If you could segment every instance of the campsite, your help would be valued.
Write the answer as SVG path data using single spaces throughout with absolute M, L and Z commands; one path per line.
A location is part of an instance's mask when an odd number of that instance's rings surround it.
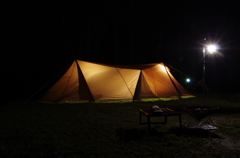
M 215 157 L 227 157 L 238 158 L 240 151 L 240 105 L 239 94 L 225 93 L 218 93 L 203 91 L 205 93 L 191 93 L 178 82 L 164 63 L 158 63 L 135 65 L 113 65 L 88 62 L 75 59 L 72 63 L 61 77 L 52 84 L 38 99 L 12 100 L 1 104 L 0 109 L 1 143 L 0 141 L 1 157 L 97 157 L 181 157 L 185 158 L 196 157 L 212 158 Z M 153 111 L 153 107 L 157 107 L 164 111 L 159 113 Z M 189 113 L 188 108 L 194 108 L 193 113 Z M 214 108 L 217 111 L 210 111 Z
M 182 123 L 184 125 L 195 120 L 183 111 L 183 107 L 199 105 L 202 101 L 202 94 L 198 94 L 193 97 L 182 99 L 162 99 L 154 102 L 150 101 L 136 102 L 107 102 L 107 101 L 88 103 L 46 103 L 34 101 L 30 101 L 26 103 L 22 101 L 13 101 L 0 106 L 0 116 L 1 140 L 0 144 L 1 150 L 1 157 L 185 157 L 202 157 L 207 158 L 218 157 L 235 158 L 239 157 L 240 149 L 240 116 L 239 95 L 233 94 L 210 94 L 206 95 L 206 104 L 209 106 L 219 107 L 219 109 L 212 117 L 213 123 L 220 129 L 216 130 L 196 130 L 178 129 L 178 119 L 174 117 L 169 117 L 167 125 L 152 125 L 153 134 L 149 135 L 146 125 L 139 125 L 139 108 L 148 108 L 154 105 L 171 108 L 182 113 Z
M 240 84 L 238 75 L 240 71 L 240 35 L 239 6 L 238 1 L 227 2 L 223 1 L 166 1 L 123 1 L 119 0 L 105 1 L 87 0 L 83 1 L 9 1 L 3 5 L 2 28 L 3 49 L 0 65 L 1 70 L 0 87 L 0 158 L 93 158 L 97 157 L 112 158 L 240 158 Z

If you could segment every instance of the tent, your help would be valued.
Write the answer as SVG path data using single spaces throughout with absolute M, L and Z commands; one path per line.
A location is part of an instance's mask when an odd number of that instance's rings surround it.
M 40 101 L 54 101 L 52 102 L 66 101 L 89 100 L 89 101 L 102 100 L 115 100 L 128 99 L 137 100 L 149 98 L 174 97 L 189 96 L 191 95 L 184 87 L 180 85 L 178 81 L 174 78 L 167 67 L 163 63 L 159 63 L 139 65 L 110 65 L 95 63 L 88 62 L 79 60 L 75 60 L 63 76 L 41 97 Z

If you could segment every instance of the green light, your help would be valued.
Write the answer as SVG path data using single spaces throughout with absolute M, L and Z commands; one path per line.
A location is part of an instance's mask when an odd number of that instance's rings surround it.
M 190 77 L 189 79 L 188 77 L 186 80 L 187 83 L 190 83 L 191 81 Z

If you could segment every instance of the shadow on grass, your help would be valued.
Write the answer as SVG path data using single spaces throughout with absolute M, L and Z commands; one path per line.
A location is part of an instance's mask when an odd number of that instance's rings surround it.
M 134 128 L 129 129 L 119 128 L 116 131 L 117 135 L 119 139 L 119 142 L 125 142 L 136 141 L 142 139 L 142 138 L 147 136 L 149 134 L 146 131 L 146 130 Z
M 148 132 L 146 129 L 140 129 L 134 128 L 128 129 L 120 128 L 116 130 L 117 135 L 119 139 L 119 142 L 124 142 L 137 141 L 147 137 L 156 136 L 164 138 L 164 136 L 169 135 L 174 135 L 178 137 L 187 137 L 206 138 L 217 138 L 222 139 L 221 137 L 216 134 L 211 132 L 211 131 L 200 129 L 186 129 L 172 128 L 170 129 L 166 132 L 159 131 L 153 128 L 150 134 Z
M 211 130 L 197 129 L 186 129 L 188 128 L 181 129 L 177 128 L 173 128 L 169 130 L 169 132 L 176 135 L 176 136 L 191 137 L 206 138 L 222 138 L 216 134 L 211 132 Z

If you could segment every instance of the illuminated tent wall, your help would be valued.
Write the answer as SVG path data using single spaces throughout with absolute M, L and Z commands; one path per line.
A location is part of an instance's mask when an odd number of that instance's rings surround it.
M 140 65 L 130 66 L 118 66 L 101 64 L 93 63 L 77 60 L 75 60 L 67 71 L 43 96 L 40 100 L 45 101 L 55 101 L 53 102 L 64 101 L 89 100 L 89 101 L 100 100 L 105 100 L 128 99 L 136 100 L 148 98 L 175 97 L 179 97 L 189 95 L 191 95 L 187 90 L 182 87 L 172 75 L 167 67 L 162 63 Z

